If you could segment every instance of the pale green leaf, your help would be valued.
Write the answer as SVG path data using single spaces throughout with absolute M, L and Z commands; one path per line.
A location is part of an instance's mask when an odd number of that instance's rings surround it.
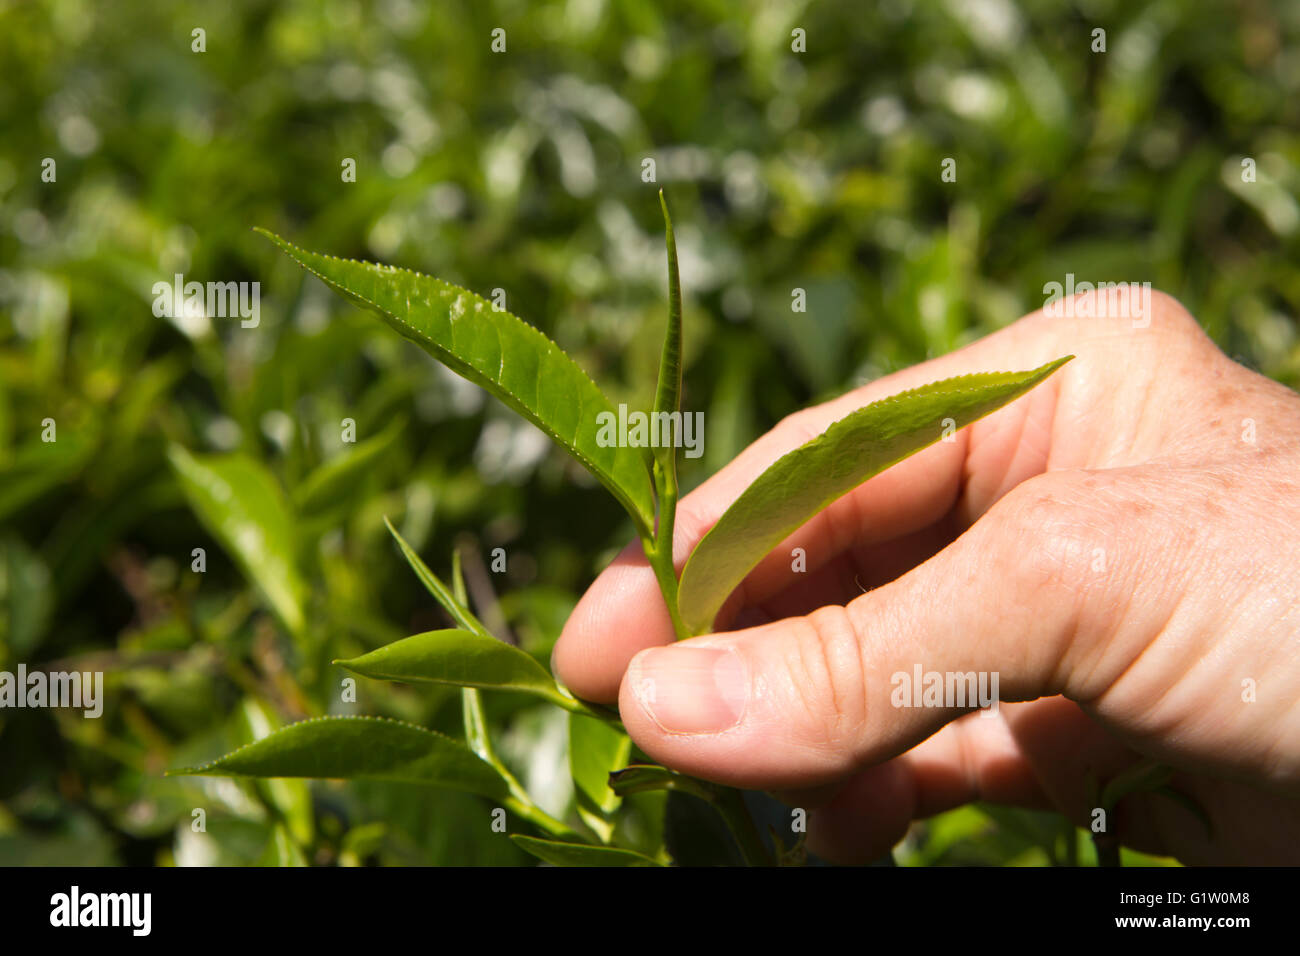
M 489 391 L 555 440 L 596 476 L 626 508 L 641 532 L 648 533 L 655 520 L 647 453 L 640 449 L 598 443 L 600 413 L 617 415 L 609 400 L 579 366 L 541 332 L 483 298 L 455 285 L 404 269 L 322 255 L 304 250 L 265 230 L 258 230 L 306 269 L 353 303 L 372 311 L 402 335 L 415 342 L 449 368 Z
M 503 801 L 509 796 L 507 785 L 497 772 L 462 743 L 432 731 L 400 721 L 371 717 L 325 717 L 295 723 L 206 765 L 170 772 L 195 775 L 377 780 L 423 784 L 464 791 Z
M 277 824 L 273 827 L 270 839 L 256 865 L 266 867 L 305 867 L 309 865 L 301 850 L 295 843 L 285 826 Z
M 262 593 L 287 630 L 296 635 L 302 632 L 305 621 L 304 604 L 307 588 L 297 566 L 297 535 L 292 512 L 277 480 L 259 463 L 245 455 L 196 456 L 176 444 L 169 449 L 169 457 L 186 497 L 201 523 L 218 539 L 240 567 L 249 582 Z
M 869 404 L 831 425 L 824 433 L 777 460 L 742 493 L 695 548 L 681 574 L 678 602 L 680 614 L 691 635 L 707 632 L 724 601 L 766 554 L 821 510 L 874 475 L 943 438 L 947 418 L 952 429 L 961 428 L 993 412 L 1024 394 L 1071 358 L 1066 356 L 1031 371 L 976 374 L 941 381 Z

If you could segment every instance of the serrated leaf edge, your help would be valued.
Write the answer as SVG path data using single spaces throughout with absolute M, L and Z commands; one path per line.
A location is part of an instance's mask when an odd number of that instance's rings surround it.
M 461 741 L 439 732 L 410 722 L 392 718 L 368 715 L 354 716 L 326 716 L 309 718 L 286 725 L 257 740 L 245 744 L 214 760 L 196 767 L 182 768 L 166 771 L 165 776 L 202 775 L 216 769 L 221 769 L 220 764 L 246 750 L 265 742 L 276 734 L 304 725 L 325 722 L 335 723 L 344 722 L 369 722 L 396 725 L 416 730 L 461 748 L 477 759 L 481 759 Z M 229 776 L 257 776 L 259 775 L 234 772 L 228 772 Z M 491 770 L 491 766 L 484 761 L 484 765 Z
M 401 322 L 397 317 L 372 300 L 349 289 L 345 289 L 305 262 L 297 253 L 316 256 L 339 263 L 357 265 L 391 273 L 402 273 L 414 277 L 440 283 L 488 306 L 492 305 L 487 299 L 469 289 L 431 275 L 402 267 L 356 259 L 334 256 L 305 249 L 262 227 L 254 227 L 254 231 L 264 236 L 278 246 L 305 270 L 332 288 L 366 303 L 374 310 Z M 612 409 L 615 405 L 585 370 L 540 329 L 513 313 L 507 313 L 516 319 L 527 332 L 537 337 L 547 347 L 568 358 L 575 368 Z M 654 493 L 650 470 L 652 459 L 648 449 L 637 449 L 645 470 L 652 512 L 641 516 L 648 525 L 653 523 Z M 599 469 L 591 459 L 579 451 L 575 434 L 564 449 L 599 478 L 603 469 Z M 403 322 L 402 325 L 420 340 L 427 342 L 441 354 L 449 355 L 461 367 L 473 368 L 427 336 Z M 639 508 L 620 490 L 613 488 L 612 482 L 605 486 L 625 503 L 631 511 L 640 512 Z M 513 399 L 506 404 L 514 404 Z

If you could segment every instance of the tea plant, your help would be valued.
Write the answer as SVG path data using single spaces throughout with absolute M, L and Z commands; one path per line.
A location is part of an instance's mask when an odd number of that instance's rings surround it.
M 411 636 L 336 664 L 368 679 L 461 686 L 464 741 L 402 721 L 372 717 L 320 717 L 290 725 L 205 765 L 176 773 L 274 778 L 327 778 L 415 783 L 476 793 L 494 804 L 492 823 L 500 826 L 507 809 L 545 836 L 510 833 L 511 840 L 534 856 L 557 865 L 661 866 L 673 862 L 661 839 L 647 842 L 627 834 L 626 798 L 650 791 L 682 791 L 710 804 L 724 820 L 746 864 L 757 865 L 798 861 L 800 846 L 786 847 L 775 833 L 770 847 L 749 815 L 739 792 L 640 761 L 615 712 L 574 698 L 532 655 L 495 637 L 470 608 L 458 555 L 453 553 L 450 585 L 437 577 L 389 522 L 389 530 L 416 575 L 457 626 Z M 967 375 L 934 383 L 871 403 L 830 426 L 824 433 L 776 461 L 745 490 L 697 545 L 678 577 L 673 561 L 673 531 L 679 493 L 674 442 L 660 441 L 647 448 L 600 440 L 597 425 L 602 415 L 616 415 L 610 401 L 574 361 L 540 332 L 482 297 L 448 283 L 407 270 L 326 256 L 302 249 L 265 230 L 257 230 L 334 291 L 377 316 L 447 367 L 485 389 L 530 421 L 587 468 L 629 513 L 680 639 L 707 633 L 726 598 L 767 553 L 826 506 L 869 478 L 1023 395 L 1070 359 L 1066 356 L 1032 370 Z M 231 549 L 291 635 L 302 633 L 301 584 L 273 531 L 286 520 L 278 489 L 226 462 L 197 458 L 175 447 L 170 457 L 193 505 Z M 577 820 L 559 820 L 543 809 L 501 760 L 487 728 L 480 692 L 531 695 L 569 712 L 570 769 L 577 794 Z M 667 429 L 680 422 L 682 382 L 682 305 L 674 233 L 663 193 L 670 307 L 650 425 Z M 329 495 L 329 476 L 312 484 L 317 497 Z

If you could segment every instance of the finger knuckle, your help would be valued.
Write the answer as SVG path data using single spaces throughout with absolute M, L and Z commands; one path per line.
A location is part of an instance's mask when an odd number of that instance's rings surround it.
M 1006 576 L 1017 593 L 1034 594 L 1054 600 L 1069 601 L 1077 596 L 1078 584 L 1097 562 L 1097 548 L 1105 549 L 1107 520 L 1104 513 L 1083 503 L 1088 493 L 1083 475 L 1071 472 L 1053 472 L 1023 482 L 999 503 L 999 520 L 990 524 L 989 533 L 1000 536 L 999 546 L 990 550 L 1004 558 L 998 572 Z
M 1117 282 L 1101 282 L 1069 297 L 1050 302 L 1041 311 L 1042 322 L 1058 322 L 1065 319 L 1077 335 L 1124 333 L 1134 330 L 1152 332 L 1158 335 L 1193 342 L 1208 342 L 1208 338 L 1198 322 L 1177 298 L 1160 290 L 1151 288 L 1149 283 Z
M 866 700 L 864 667 L 859 636 L 846 609 L 840 606 L 827 606 L 800 619 L 788 662 L 792 689 L 803 712 L 809 734 L 817 745 L 825 747 L 829 753 L 840 755 L 851 751 L 865 722 Z

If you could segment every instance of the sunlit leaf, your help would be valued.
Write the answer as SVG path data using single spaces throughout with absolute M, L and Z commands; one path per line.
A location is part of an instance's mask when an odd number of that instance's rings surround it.
M 682 384 L 682 305 L 678 261 L 673 228 L 664 193 L 661 189 L 659 195 L 665 223 L 665 236 L 667 255 L 669 299 L 669 313 L 661 357 L 654 409 L 655 416 L 679 413 Z M 675 447 L 662 443 L 654 448 L 654 455 L 667 480 L 671 481 L 674 495 L 676 491 Z
M 285 826 L 278 824 L 273 827 L 271 837 L 262 855 L 257 862 L 258 866 L 273 867 L 305 867 L 309 865 L 301 850 L 294 842 Z
M 584 810 L 597 816 L 611 813 L 618 808 L 621 798 L 609 786 L 609 775 L 625 767 L 631 753 L 632 743 L 628 735 L 601 721 L 575 714 L 570 714 L 569 733 L 569 756 L 570 768 L 577 792 L 580 812 Z
M 960 429 L 1018 398 L 1070 359 L 1066 356 L 1031 371 L 976 374 L 945 380 L 874 402 L 849 414 L 817 437 L 777 460 L 742 493 L 695 548 L 682 572 L 678 600 L 680 615 L 691 634 L 707 632 L 726 598 L 767 553 L 832 502 L 880 472 L 942 438 L 946 429 Z
M 339 665 L 364 676 L 386 680 L 428 682 L 526 693 L 559 703 L 567 703 L 550 674 L 527 653 L 493 637 L 461 629 L 447 629 L 418 634 L 392 643 L 352 659 L 335 661 Z
M 306 269 L 355 304 L 378 314 L 385 322 L 454 371 L 490 392 L 536 425 L 589 469 L 621 502 L 643 532 L 653 527 L 654 511 L 647 457 L 641 449 L 597 442 L 600 413 L 617 414 L 609 400 L 579 366 L 541 332 L 478 295 L 444 281 L 403 269 L 322 255 L 304 250 L 265 230 L 258 230 Z

